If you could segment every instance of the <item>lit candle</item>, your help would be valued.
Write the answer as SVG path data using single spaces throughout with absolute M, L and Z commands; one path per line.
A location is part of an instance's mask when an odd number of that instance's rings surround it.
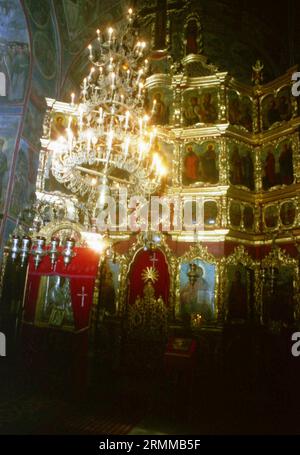
M 152 112 L 152 114 L 154 114 L 157 101 L 155 98 L 153 101 Z
M 112 89 L 114 89 L 114 85 L 115 79 L 116 76 L 114 72 L 113 71 L 111 75 L 112 85 Z
M 99 42 L 101 38 L 100 37 L 100 31 L 101 30 L 97 29 L 97 38 Z
M 84 90 L 86 90 L 87 86 L 87 79 L 85 76 L 84 81 Z
M 75 95 L 73 92 L 71 95 L 71 105 L 74 106 L 74 103 Z
M 89 55 L 91 59 L 93 55 L 92 52 L 92 45 L 89 45 L 88 47 L 89 51 Z
M 111 27 L 109 27 L 108 30 L 108 41 L 110 44 L 112 36 L 113 32 L 113 28 Z

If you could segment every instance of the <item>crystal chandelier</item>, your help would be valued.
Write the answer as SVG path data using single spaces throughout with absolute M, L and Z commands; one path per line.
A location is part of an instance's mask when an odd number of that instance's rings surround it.
M 115 31 L 111 27 L 103 34 L 99 29 L 94 44 L 88 46 L 89 59 L 92 65 L 89 74 L 82 82 L 79 102 L 75 104 L 75 95 L 71 94 L 71 113 L 66 138 L 61 138 L 51 145 L 53 153 L 52 172 L 55 178 L 74 192 L 82 195 L 95 196 L 102 203 L 113 184 L 126 186 L 128 190 L 149 194 L 153 193 L 159 186 L 161 178 L 166 172 L 160 156 L 153 149 L 156 133 L 155 128 L 148 125 L 150 118 L 146 115 L 144 107 L 144 83 L 148 68 L 148 62 L 144 55 L 147 44 L 139 39 L 133 25 L 133 11 L 129 8 L 127 25 L 117 41 Z M 78 127 L 75 132 L 71 128 L 74 116 L 77 121 Z

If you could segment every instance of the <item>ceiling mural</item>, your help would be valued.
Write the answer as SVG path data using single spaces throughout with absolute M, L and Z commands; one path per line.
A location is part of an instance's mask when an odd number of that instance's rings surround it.
M 124 0 L 104 0 L 100 2 L 97 0 L 55 0 L 54 3 L 61 41 L 62 53 L 62 62 L 63 66 L 62 71 L 63 76 L 68 71 L 72 62 L 76 59 L 77 55 L 85 49 L 95 33 L 95 29 L 105 24 L 114 22 L 120 18 L 124 12 Z

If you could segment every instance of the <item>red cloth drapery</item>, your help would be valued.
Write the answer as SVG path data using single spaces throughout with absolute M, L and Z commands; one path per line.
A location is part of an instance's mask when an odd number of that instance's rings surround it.
M 162 297 L 166 305 L 169 305 L 170 278 L 168 266 L 164 253 L 158 249 L 154 249 L 150 251 L 146 251 L 142 250 L 138 252 L 130 269 L 129 276 L 129 304 L 133 304 L 135 301 L 138 295 L 142 296 L 145 283 L 142 278 L 143 271 L 148 267 L 155 267 L 158 273 L 158 280 L 153 284 L 155 291 L 155 298 Z
M 44 256 L 36 271 L 32 258 L 30 258 L 26 291 L 24 311 L 24 320 L 27 322 L 33 322 L 35 318 L 36 307 L 40 282 L 42 275 L 58 275 L 69 278 L 70 282 L 72 305 L 74 316 L 75 329 L 78 330 L 88 327 L 90 311 L 93 299 L 95 280 L 97 274 L 99 259 L 99 255 L 92 250 L 78 247 L 73 249 L 76 255 L 66 268 L 63 262 L 63 257 L 59 256 L 57 263 L 54 270 L 51 269 L 50 259 L 48 256 Z

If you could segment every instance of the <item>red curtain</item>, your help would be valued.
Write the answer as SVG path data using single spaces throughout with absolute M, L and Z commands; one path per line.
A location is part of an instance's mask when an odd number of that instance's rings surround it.
M 153 285 L 155 289 L 155 296 L 157 299 L 160 295 L 167 306 L 169 303 L 170 279 L 168 265 L 164 254 L 160 249 L 155 249 L 150 251 L 143 251 L 138 252 L 132 265 L 129 274 L 129 304 L 133 304 L 135 301 L 138 295 L 142 296 L 145 283 L 142 278 L 143 271 L 148 267 L 154 267 L 158 273 L 158 278 Z
M 92 250 L 78 247 L 73 249 L 76 255 L 66 268 L 63 262 L 63 257 L 59 256 L 57 263 L 54 270 L 51 269 L 50 257 L 44 256 L 36 271 L 32 258 L 30 258 L 25 300 L 24 319 L 27 322 L 33 322 L 35 317 L 36 307 L 41 276 L 46 275 L 50 276 L 59 275 L 70 279 L 71 294 L 74 317 L 75 329 L 78 330 L 88 327 L 90 311 L 93 299 L 95 280 L 97 274 L 99 259 L 99 255 Z

